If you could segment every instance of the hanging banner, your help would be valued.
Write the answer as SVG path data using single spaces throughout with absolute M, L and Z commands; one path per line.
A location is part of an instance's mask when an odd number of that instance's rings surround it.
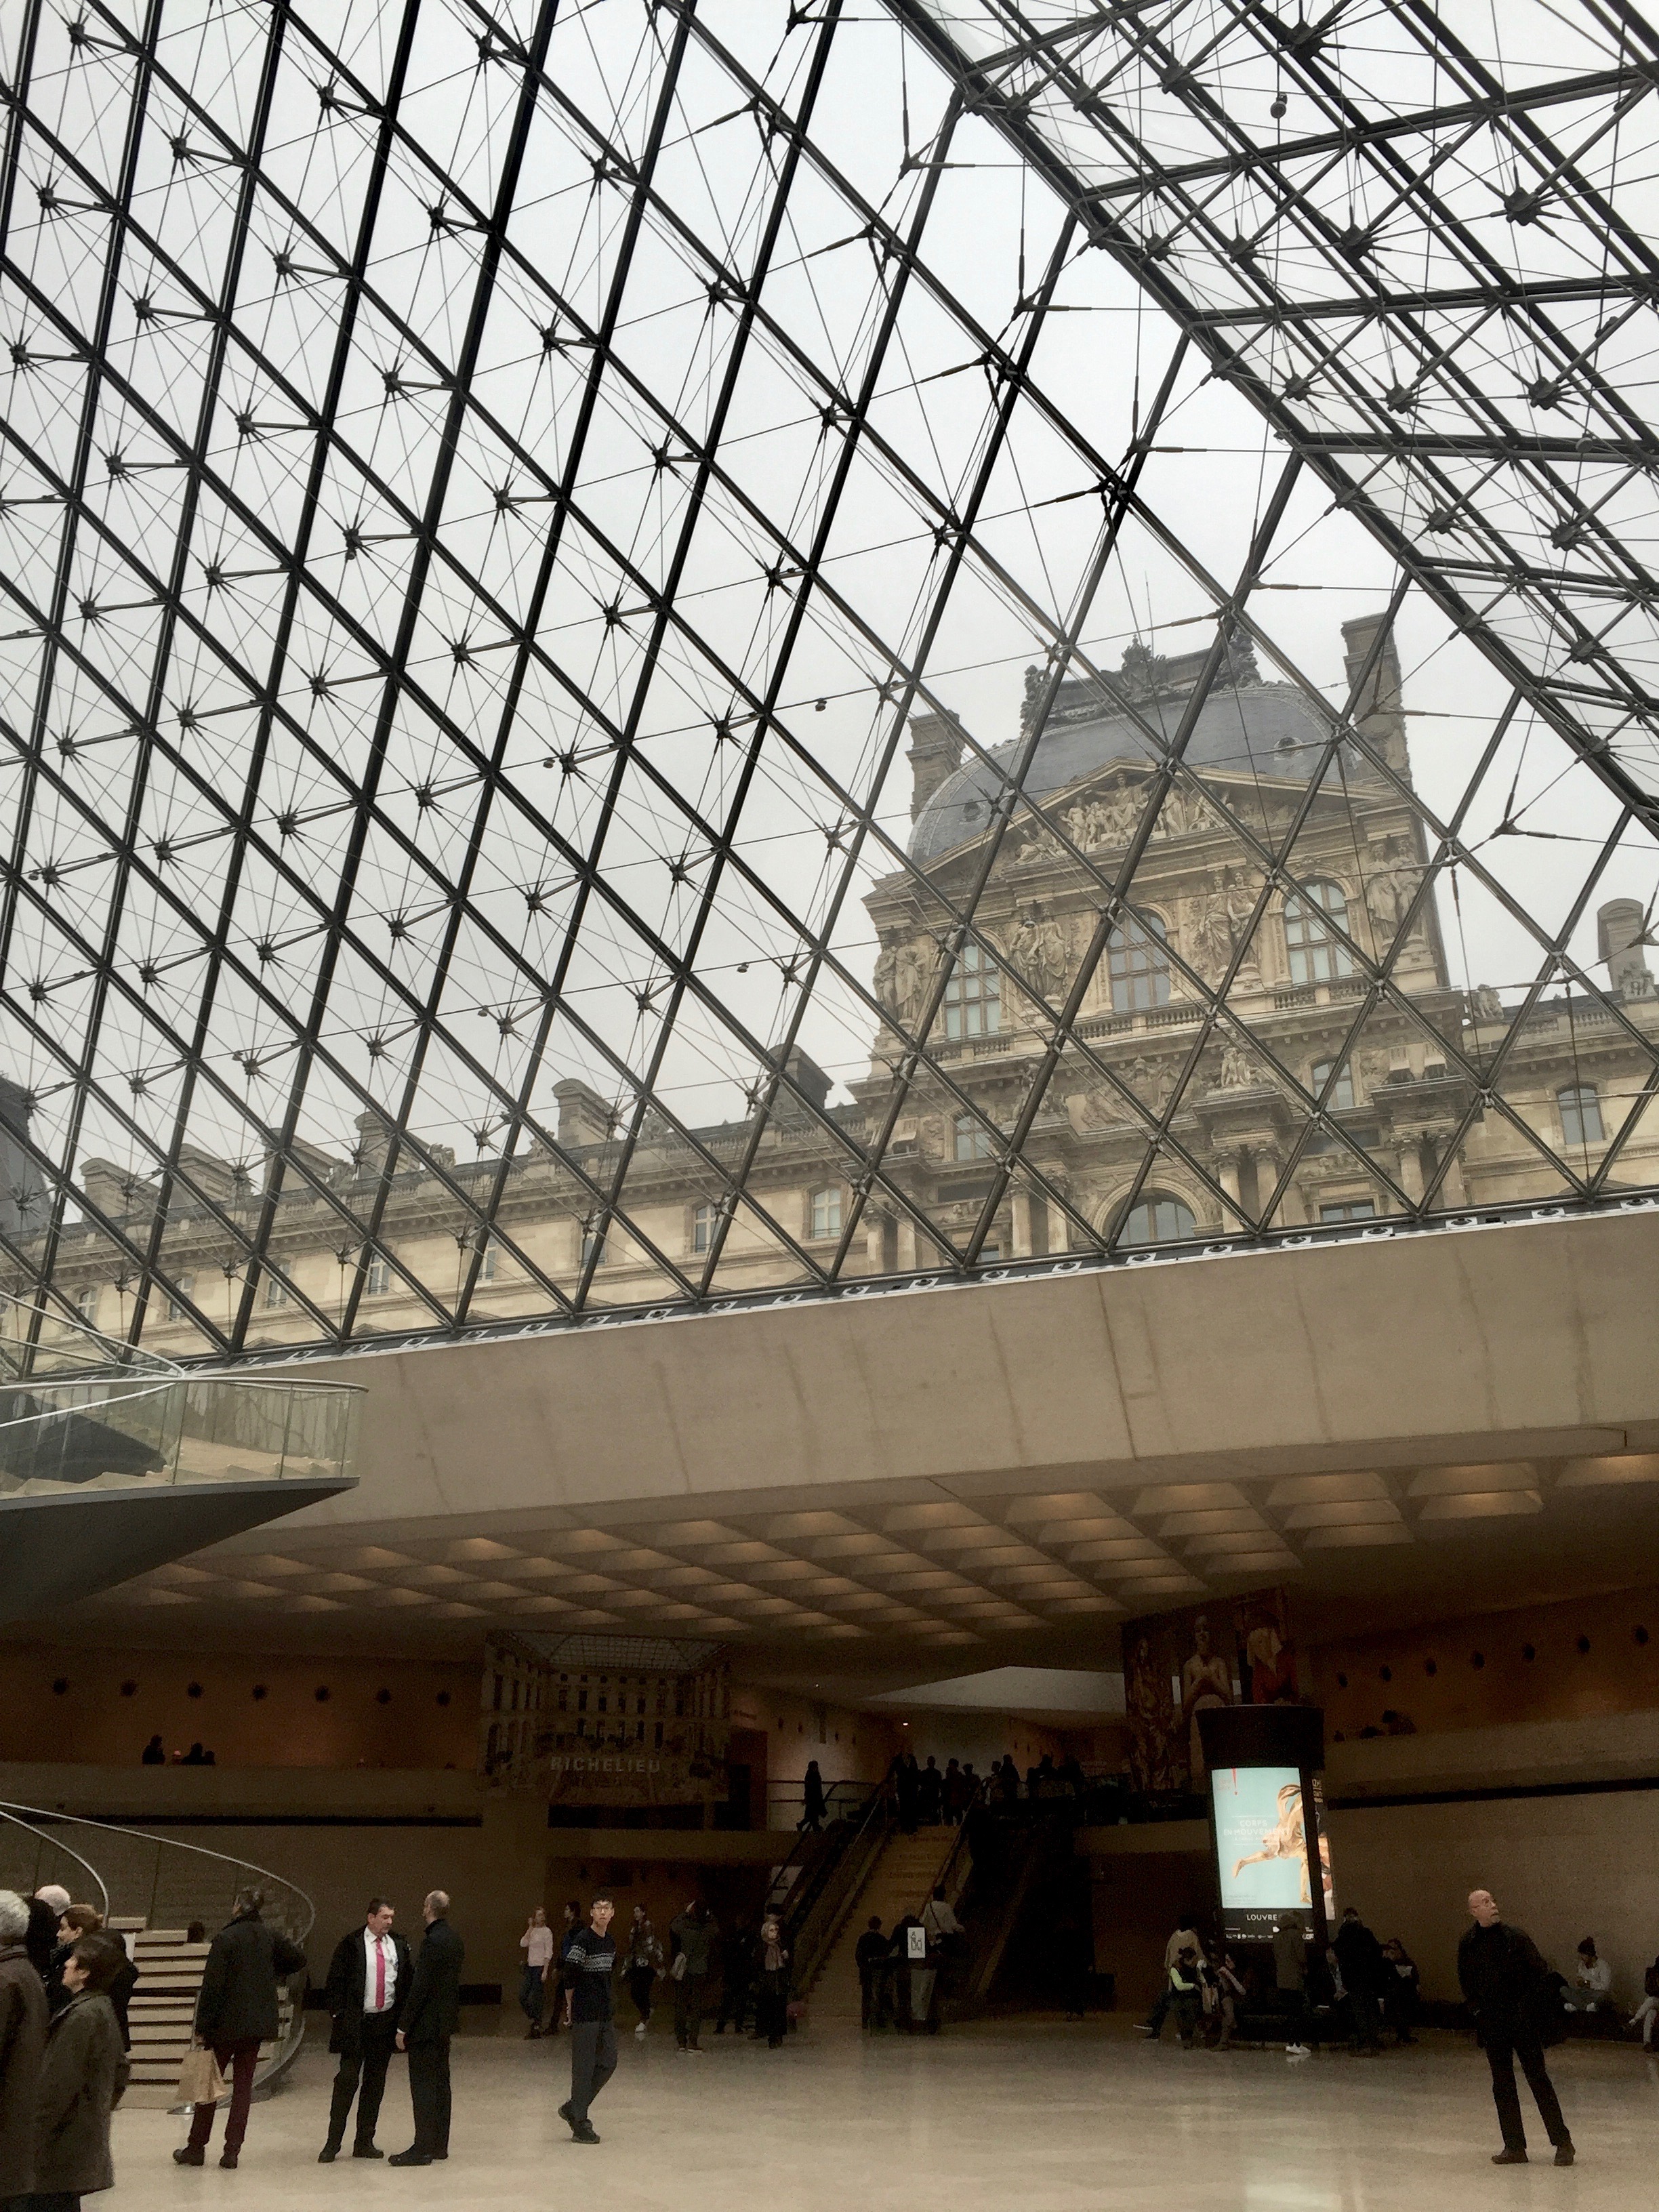
M 1295 1658 L 1284 1590 L 1277 1588 L 1150 1615 L 1123 1623 L 1121 1633 L 1131 1773 L 1136 1789 L 1153 1792 L 1204 1792 L 1206 1772 L 1197 1717 L 1204 1711 L 1243 1705 L 1298 1703 Z

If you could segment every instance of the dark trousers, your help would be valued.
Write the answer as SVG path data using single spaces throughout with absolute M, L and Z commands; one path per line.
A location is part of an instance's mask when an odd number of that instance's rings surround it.
M 723 1984 L 720 2005 L 717 2019 L 716 2033 L 723 2033 L 729 2021 L 741 2034 L 745 2017 L 754 2014 L 758 2027 L 758 2015 L 754 1984 L 750 1981 L 728 1979 Z
M 230 2043 L 213 2045 L 215 2058 L 222 2073 L 230 2075 L 232 2087 L 223 2146 L 226 2152 L 238 2153 L 245 2138 L 259 2045 L 258 2039 L 240 2039 Z M 188 2140 L 192 2148 L 204 2148 L 210 2139 L 217 2104 L 196 2105 Z
M 1378 2000 L 1373 1993 L 1360 1990 L 1349 1990 L 1347 1996 L 1355 2045 L 1366 2049 L 1382 2049 L 1382 2024 Z
M 688 1973 L 675 1984 L 675 2030 L 677 2043 L 682 2048 L 696 2046 L 705 2009 L 707 1976 Z
M 1193 2042 L 1201 2014 L 1201 2003 L 1198 1992 L 1171 1991 L 1171 2000 L 1176 2017 L 1180 2041 L 1185 2046 Z
M 357 2105 L 355 2142 L 364 2147 L 373 2144 L 389 2064 L 395 2046 L 396 2014 L 390 2008 L 382 2014 L 363 2015 L 360 2030 L 342 2030 L 338 2067 L 331 2094 L 327 2143 L 337 2150 L 343 2141 L 355 2098 Z
M 1154 2039 L 1160 2038 L 1162 2028 L 1173 2001 L 1173 1993 L 1166 1980 L 1165 1985 L 1156 2002 L 1146 2024 Z
M 588 2124 L 589 2109 L 617 2069 L 617 2042 L 614 2023 L 607 2021 L 574 2021 L 570 2029 L 572 2076 L 570 2113 L 573 2127 L 578 2130 Z
M 782 2044 L 787 2029 L 787 1997 L 784 1990 L 770 1989 L 763 1984 L 756 1997 L 756 2031 L 757 2036 L 764 2034 L 770 2048 L 777 2048 Z
M 447 2154 L 451 2118 L 450 2039 L 447 2035 L 433 2041 L 410 2045 L 408 2050 L 410 2081 L 414 2121 L 414 2142 L 410 2148 L 433 2158 Z
M 1491 2070 L 1492 2090 L 1505 2148 L 1524 2150 L 1526 2141 L 1514 2070 L 1514 2061 L 1518 2057 L 1550 2142 L 1558 2147 L 1571 2140 L 1547 2069 L 1542 2047 L 1535 2033 L 1520 2027 L 1503 2033 L 1483 2025 L 1482 2039 Z
M 630 1997 L 642 2023 L 648 2023 L 653 2011 L 653 1989 L 654 1979 L 654 1970 L 649 1966 L 629 1969 L 627 1975 L 627 1983 Z

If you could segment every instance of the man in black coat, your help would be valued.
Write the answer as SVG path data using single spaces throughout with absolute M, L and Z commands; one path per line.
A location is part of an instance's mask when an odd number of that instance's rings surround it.
M 1459 1980 L 1488 2060 L 1504 2148 L 1492 2159 L 1500 2165 L 1528 2162 L 1513 2063 L 1518 2056 L 1555 2154 L 1556 2166 L 1572 2166 L 1576 2152 L 1545 2063 L 1540 2035 L 1540 2006 L 1549 1971 L 1526 1932 L 1503 1922 L 1491 1893 L 1477 1888 L 1468 1899 L 1474 1923 L 1461 1940 L 1458 1954 Z
M 355 2097 L 358 2104 L 353 2157 L 369 2159 L 382 2157 L 374 2141 L 389 2062 L 394 2049 L 400 2010 L 411 1986 L 410 1954 L 406 1940 L 392 1929 L 395 1910 L 387 1899 L 371 1899 L 363 1924 L 343 1938 L 333 1954 L 325 1991 L 331 2023 L 330 2049 L 340 2057 L 331 2104 L 328 2136 L 318 2162 L 331 2163 L 339 2152 Z
M 399 2014 L 397 2048 L 408 2051 L 415 2137 L 410 2148 L 388 2160 L 392 2166 L 422 2166 L 447 2158 L 451 2111 L 449 2044 L 459 2021 L 462 1941 L 448 1925 L 449 1896 L 435 1890 L 424 1901 L 425 1936 L 416 1958 L 408 1995 Z
M 232 1919 L 212 1941 L 198 1998 L 194 2032 L 198 2040 L 213 2050 L 221 2072 L 231 2075 L 233 2087 L 220 2165 L 235 2169 L 246 2127 L 254 2074 L 260 2043 L 276 2039 L 280 2031 L 278 1980 L 306 1966 L 304 1950 L 260 1918 L 264 1896 L 257 1887 L 239 1892 Z M 189 2140 L 173 2154 L 176 2164 L 202 2166 L 217 2104 L 199 2104 L 194 2109 Z

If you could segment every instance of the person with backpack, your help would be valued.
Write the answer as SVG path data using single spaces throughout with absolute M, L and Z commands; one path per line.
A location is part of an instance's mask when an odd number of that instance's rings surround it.
M 1457 1960 L 1459 1981 L 1488 2061 L 1504 2145 L 1492 2162 L 1504 2165 L 1528 2162 L 1514 2068 L 1518 2057 L 1554 2152 L 1555 2165 L 1571 2166 L 1577 2154 L 1543 2057 L 1543 2036 L 1551 2027 L 1541 2015 L 1549 1970 L 1525 1931 L 1504 1922 L 1491 1892 L 1476 1888 L 1468 1899 L 1473 1923 L 1460 1942 Z

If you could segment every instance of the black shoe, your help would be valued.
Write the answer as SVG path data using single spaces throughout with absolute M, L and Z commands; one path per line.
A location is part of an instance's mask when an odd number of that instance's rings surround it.
M 239 2152 L 228 2149 L 222 2153 L 219 2164 L 222 2169 L 234 2170 L 238 2167 Z
M 1575 2161 L 1576 2153 L 1574 2144 L 1570 2141 L 1556 2146 L 1553 2162 L 1558 2166 L 1571 2166 Z
M 404 2152 L 394 2154 L 387 2160 L 389 2166 L 397 2167 L 423 2166 L 433 2162 L 429 2155 L 412 2148 Z
M 448 2155 L 447 2148 L 434 2150 L 431 2155 L 434 2160 L 441 2162 L 447 2160 Z
M 1524 2148 L 1516 2149 L 1507 2148 L 1492 2156 L 1492 2162 L 1498 2165 L 1509 2165 L 1529 2162 L 1528 2154 Z
M 557 2108 L 557 2117 L 564 2120 L 574 2134 L 576 2130 L 577 2125 L 571 2104 L 568 2100 Z
M 385 2153 L 372 2142 L 355 2144 L 351 2155 L 356 2159 L 380 2160 L 386 2156 Z
M 331 2143 L 325 2145 L 318 2155 L 318 2162 L 325 2164 L 334 2162 L 338 2154 L 339 2145 Z
M 597 2145 L 602 2140 L 590 2124 L 574 2132 L 573 2139 L 575 2142 L 585 2145 Z
M 201 2146 L 187 2144 L 175 2149 L 173 2154 L 173 2163 L 181 2166 L 202 2166 L 204 2162 L 204 2150 Z

